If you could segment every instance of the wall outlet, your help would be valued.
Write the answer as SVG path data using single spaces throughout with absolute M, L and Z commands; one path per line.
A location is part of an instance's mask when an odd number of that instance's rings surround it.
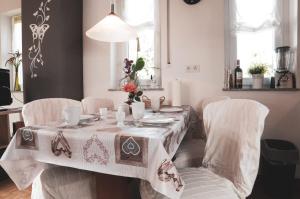
M 200 71 L 200 65 L 187 65 L 185 68 L 185 72 L 188 73 L 199 73 Z

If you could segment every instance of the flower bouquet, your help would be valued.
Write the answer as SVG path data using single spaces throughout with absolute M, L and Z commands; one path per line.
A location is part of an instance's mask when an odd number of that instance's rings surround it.
M 145 63 L 143 58 L 138 58 L 135 63 L 133 61 L 126 58 L 124 61 L 125 64 L 124 69 L 125 77 L 121 80 L 126 82 L 122 85 L 122 89 L 123 91 L 128 93 L 128 100 L 125 102 L 129 105 L 131 105 L 134 101 L 141 102 L 141 97 L 143 94 L 143 92 L 139 86 L 138 73 L 140 71 L 144 68 Z

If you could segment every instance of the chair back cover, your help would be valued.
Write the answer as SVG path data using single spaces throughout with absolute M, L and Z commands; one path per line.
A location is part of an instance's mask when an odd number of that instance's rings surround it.
M 208 131 L 207 143 L 205 149 L 205 153 L 203 161 L 203 166 L 206 167 L 218 175 L 224 177 L 233 182 L 241 198 L 244 198 L 250 194 L 252 190 L 258 171 L 260 156 L 260 141 L 264 128 L 265 119 L 269 112 L 267 107 L 255 101 L 239 99 L 233 99 L 231 100 L 225 100 L 208 104 L 204 110 L 204 126 L 207 133 Z
M 94 114 L 99 112 L 99 108 L 107 108 L 111 110 L 114 108 L 114 104 L 112 100 L 103 98 L 98 98 L 88 97 L 82 100 L 83 113 L 84 112 L 86 114 Z
M 201 121 L 199 128 L 198 126 L 199 131 L 193 134 L 193 138 L 200 138 L 206 140 L 207 135 L 205 131 L 204 126 L 202 120 L 203 122 L 203 111 L 206 106 L 211 103 L 219 101 L 226 100 L 230 99 L 230 97 L 226 96 L 213 96 L 215 97 L 211 97 L 205 98 L 199 102 L 198 106 L 197 107 L 197 111 L 199 118 Z
M 62 120 L 62 112 L 65 106 L 80 106 L 81 108 L 81 103 L 78 101 L 70 99 L 60 98 L 45 98 L 47 99 L 42 99 L 33 101 L 24 105 L 23 107 L 22 114 L 24 120 L 25 126 L 40 125 L 44 125 L 50 122 L 53 122 Z

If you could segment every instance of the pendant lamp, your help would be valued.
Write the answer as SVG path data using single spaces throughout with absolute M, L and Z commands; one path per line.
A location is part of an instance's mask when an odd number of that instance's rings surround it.
M 111 6 L 111 11 L 108 16 L 107 16 L 86 32 L 86 34 L 89 38 L 100 41 L 105 42 L 125 42 L 137 38 L 137 33 L 134 28 L 129 25 L 125 22 L 117 15 L 115 14 L 114 9 L 114 3 L 112 3 Z

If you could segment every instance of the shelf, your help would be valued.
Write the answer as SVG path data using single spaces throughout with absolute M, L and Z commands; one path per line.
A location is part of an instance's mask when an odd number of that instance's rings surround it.
M 223 88 L 223 91 L 251 91 L 266 92 L 293 92 L 300 91 L 300 89 L 298 88 L 264 88 L 260 89 L 244 88 L 240 89 L 232 88 L 229 89 Z
M 162 91 L 165 89 L 163 88 L 144 88 L 140 90 L 144 91 Z M 124 91 L 121 89 L 108 89 L 108 91 Z

